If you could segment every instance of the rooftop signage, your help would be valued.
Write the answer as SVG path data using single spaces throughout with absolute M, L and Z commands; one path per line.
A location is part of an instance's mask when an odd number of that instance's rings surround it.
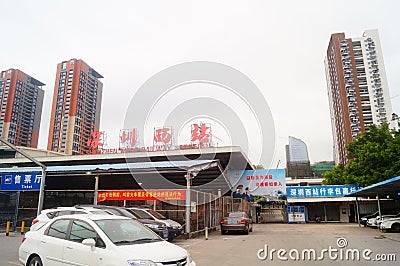
M 100 132 L 92 132 L 87 144 L 90 149 L 87 154 L 107 154 L 112 153 L 135 152 L 146 152 L 185 149 L 205 148 L 212 147 L 212 142 L 211 125 L 208 123 L 191 124 L 191 132 L 190 143 L 178 145 L 174 145 L 173 140 L 173 127 L 164 127 L 154 128 L 153 139 L 153 146 L 140 146 L 137 128 L 129 129 L 121 129 L 119 135 L 119 144 L 118 148 L 107 148 L 106 134 L 104 131 Z

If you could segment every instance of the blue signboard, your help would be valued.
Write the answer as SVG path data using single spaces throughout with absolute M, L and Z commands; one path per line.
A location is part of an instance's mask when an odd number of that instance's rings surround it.
M 36 190 L 40 190 L 40 186 L 42 178 L 42 173 L 28 172 L 26 173 L 2 173 L 1 176 L 1 190 L 18 191 Z
M 329 185 L 327 186 L 295 186 L 286 188 L 287 196 L 289 198 L 306 198 L 327 197 L 341 197 L 354 192 L 360 188 L 353 185 Z
M 302 223 L 306 222 L 306 218 L 307 214 L 306 213 L 306 209 L 304 205 L 292 205 L 287 207 L 288 221 L 288 223 Z

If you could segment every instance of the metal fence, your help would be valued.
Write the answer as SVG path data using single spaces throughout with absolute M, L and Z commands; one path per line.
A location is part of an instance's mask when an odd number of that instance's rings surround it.
M 5 192 L 1 191 L 0 194 L 0 231 L 5 231 L 6 227 L 7 221 L 11 221 L 10 231 L 14 231 L 17 225 L 18 205 L 18 198 L 19 200 L 18 192 Z
M 190 232 L 193 233 L 204 231 L 206 227 L 210 229 L 214 229 L 218 227 L 224 214 L 230 211 L 244 211 L 251 215 L 252 213 L 251 203 L 243 199 L 234 199 L 228 196 L 220 197 L 213 194 L 196 191 L 192 191 L 191 198 Z M 184 226 L 186 224 L 185 217 L 186 210 L 185 201 L 163 202 L 157 201 L 155 207 L 151 206 L 156 210 L 169 218 L 178 222 Z

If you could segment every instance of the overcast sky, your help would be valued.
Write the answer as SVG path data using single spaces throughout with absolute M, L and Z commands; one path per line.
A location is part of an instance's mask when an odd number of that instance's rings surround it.
M 400 114 L 400 21 L 398 1 L 317 1 L 165 1 L 80 1 L 76 0 L 62 1 L 2 1 L 0 8 L 1 35 L 0 40 L 0 71 L 12 68 L 19 69 L 45 83 L 45 96 L 39 143 L 39 148 L 46 148 L 53 90 L 57 63 L 73 58 L 82 59 L 104 76 L 104 87 L 100 130 L 107 131 L 109 146 L 118 146 L 118 131 L 123 127 L 125 112 L 134 93 L 145 81 L 158 72 L 176 64 L 199 60 L 217 62 L 231 66 L 249 77 L 261 90 L 271 110 L 275 122 L 276 140 L 275 167 L 280 159 L 284 168 L 285 156 L 284 145 L 288 143 L 288 135 L 300 138 L 307 144 L 311 161 L 332 160 L 332 136 L 323 60 L 331 33 L 344 32 L 347 37 L 358 37 L 367 29 L 379 29 L 394 113 Z

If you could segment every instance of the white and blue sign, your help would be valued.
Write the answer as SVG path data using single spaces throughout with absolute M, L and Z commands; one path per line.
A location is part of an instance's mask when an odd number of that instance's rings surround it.
M 37 173 L 31 172 L 29 173 L 2 173 L 1 176 L 1 190 L 17 191 L 36 190 L 40 190 L 40 186 L 42 178 L 42 173 Z
M 301 223 L 306 222 L 306 209 L 304 205 L 292 205 L 287 207 L 288 221 L 288 223 Z
M 250 193 L 254 195 L 267 196 L 279 197 L 285 194 L 286 186 L 285 169 L 261 169 L 257 170 L 231 171 L 230 174 L 230 181 L 233 187 L 233 192 L 239 187 L 243 188 L 242 189 L 241 193 L 246 187 L 249 188 Z
M 326 186 L 295 186 L 286 188 L 287 196 L 289 198 L 306 198 L 327 197 L 342 197 L 349 194 L 358 191 L 359 187 L 352 185 L 330 185 Z

